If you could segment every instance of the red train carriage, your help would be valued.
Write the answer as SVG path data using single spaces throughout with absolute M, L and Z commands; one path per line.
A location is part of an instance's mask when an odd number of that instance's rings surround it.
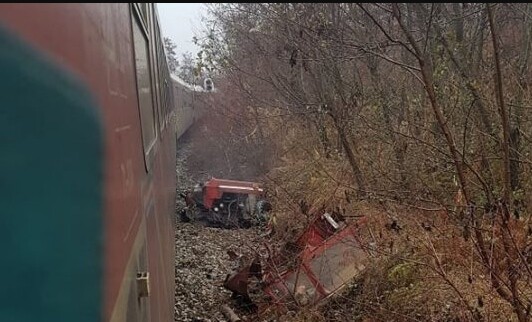
M 156 9 L 153 4 L 103 4 L 0 4 L 0 91 L 3 101 L 0 110 L 0 155 L 1 233 L 0 241 L 5 251 L 0 271 L 5 282 L 0 297 L 0 321 L 173 321 L 174 268 L 173 227 L 175 188 L 175 111 Z

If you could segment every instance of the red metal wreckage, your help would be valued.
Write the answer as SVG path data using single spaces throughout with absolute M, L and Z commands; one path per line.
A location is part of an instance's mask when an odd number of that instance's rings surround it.
M 202 219 L 214 225 L 229 228 L 238 228 L 267 223 L 267 213 L 271 208 L 270 204 L 266 201 L 264 190 L 258 183 L 223 179 L 212 178 L 204 183 L 196 185 L 193 191 L 181 195 L 186 201 L 188 213 L 185 211 L 181 216 L 186 220 L 192 220 L 191 216 L 197 219 Z
M 260 315 L 268 311 L 284 312 L 290 310 L 296 310 L 301 307 L 316 305 L 331 296 L 359 274 L 365 268 L 368 255 L 361 239 L 361 228 L 366 223 L 366 218 L 362 216 L 349 224 L 340 213 L 319 211 L 314 215 L 314 219 L 294 243 L 287 243 L 284 248 L 279 251 L 273 251 L 267 242 L 262 246 L 267 250 L 267 254 L 258 255 L 249 263 L 233 274 L 228 275 L 223 286 L 233 292 L 233 298 L 236 298 Z M 254 282 L 266 300 L 259 303 L 253 303 L 249 293 Z

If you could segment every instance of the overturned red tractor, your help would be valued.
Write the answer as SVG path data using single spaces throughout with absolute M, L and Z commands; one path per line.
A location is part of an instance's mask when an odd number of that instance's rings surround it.
M 242 181 L 229 180 L 212 178 L 204 183 L 196 185 L 192 191 L 182 195 L 186 202 L 187 208 L 182 214 L 182 219 L 186 221 L 197 219 L 204 221 L 211 225 L 226 228 L 246 228 L 252 226 L 264 224 L 268 221 L 268 213 L 271 209 L 271 205 L 265 198 L 264 190 L 258 183 Z

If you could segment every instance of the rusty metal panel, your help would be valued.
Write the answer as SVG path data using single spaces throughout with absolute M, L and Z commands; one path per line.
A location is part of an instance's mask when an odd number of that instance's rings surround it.
M 312 273 L 316 278 L 327 294 L 332 293 L 357 276 L 364 267 L 364 262 L 366 255 L 362 250 L 355 236 L 349 228 L 340 238 L 336 238 L 330 241 L 325 242 L 323 246 L 324 250 L 318 254 L 309 262 L 309 266 Z
M 361 219 L 358 224 L 348 224 L 344 222 L 337 222 L 330 218 L 326 219 L 323 215 L 313 221 L 302 234 L 295 244 L 297 248 L 295 255 L 288 255 L 291 251 L 286 254 L 282 251 L 266 259 L 265 272 L 265 284 L 264 291 L 271 299 L 269 304 L 277 307 L 282 310 L 289 308 L 293 309 L 302 306 L 315 305 L 333 294 L 354 278 L 358 276 L 365 267 L 368 256 L 364 250 L 359 239 L 359 225 L 365 221 Z

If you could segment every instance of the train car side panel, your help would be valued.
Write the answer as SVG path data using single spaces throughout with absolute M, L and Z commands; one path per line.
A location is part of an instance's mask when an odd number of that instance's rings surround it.
M 175 174 L 175 137 L 165 133 L 166 129 L 159 125 L 169 118 L 172 109 L 167 106 L 163 109 L 163 100 L 158 96 L 162 87 L 151 82 L 152 100 L 151 121 L 156 139 L 150 141 L 151 159 L 147 159 L 143 143 L 142 111 L 139 106 L 139 102 L 131 5 L 120 4 L 0 4 L 0 20 L 6 27 L 79 76 L 88 86 L 101 109 L 105 133 L 104 204 L 105 245 L 104 270 L 104 305 L 103 320 L 108 321 L 144 321 L 171 318 L 173 283 L 173 234 L 171 220 L 173 213 L 173 199 Z M 151 299 L 139 299 L 136 278 L 138 271 L 152 271 Z M 155 49 L 154 27 L 150 27 L 153 33 L 147 36 L 150 55 L 149 65 L 152 70 L 159 65 L 154 58 Z M 152 5 L 139 7 L 150 15 L 147 22 L 154 22 Z M 153 167 L 147 169 L 146 160 L 151 161 Z M 161 76 L 153 72 L 152 79 Z

